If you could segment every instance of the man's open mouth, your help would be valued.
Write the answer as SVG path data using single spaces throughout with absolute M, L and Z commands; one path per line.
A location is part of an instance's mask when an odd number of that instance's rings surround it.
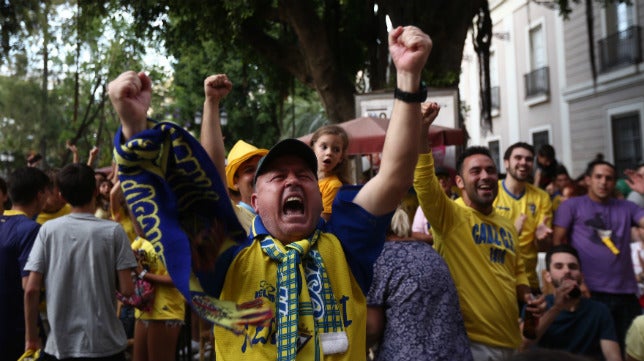
M 283 206 L 283 213 L 287 215 L 291 215 L 302 214 L 304 213 L 304 204 L 302 198 L 295 196 L 290 196 L 292 197 L 288 197 Z

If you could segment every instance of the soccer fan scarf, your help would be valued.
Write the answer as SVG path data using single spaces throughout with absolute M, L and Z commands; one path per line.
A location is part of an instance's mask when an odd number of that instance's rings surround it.
M 303 302 L 312 304 L 314 308 L 322 313 L 322 317 L 314 319 L 316 334 L 314 338 L 315 346 L 315 360 L 320 360 L 320 350 L 324 354 L 331 354 L 344 352 L 348 347 L 348 340 L 344 331 L 341 313 L 335 299 L 329 279 L 322 258 L 315 246 L 320 236 L 325 237 L 318 229 L 310 238 L 291 243 L 285 246 L 285 252 L 280 248 L 269 234 L 260 242 L 263 252 L 278 263 L 277 287 L 278 291 L 277 318 L 277 335 L 278 361 L 294 360 L 298 349 L 299 304 Z M 300 270 L 301 263 L 306 279 L 303 287 Z M 314 299 L 309 291 L 309 287 L 313 289 L 315 294 L 319 296 Z
M 235 215 L 224 185 L 213 163 L 205 151 L 192 135 L 174 123 L 148 120 L 147 128 L 124 143 L 120 128 L 114 139 L 114 156 L 118 165 L 118 174 L 127 204 L 141 226 L 146 236 L 162 259 L 175 285 L 196 312 L 203 318 L 237 333 L 241 333 L 247 324 L 261 324 L 272 318 L 272 311 L 259 299 L 240 305 L 231 302 L 218 300 L 213 297 L 214 261 L 223 242 L 222 234 L 236 242 L 242 241 L 246 235 Z

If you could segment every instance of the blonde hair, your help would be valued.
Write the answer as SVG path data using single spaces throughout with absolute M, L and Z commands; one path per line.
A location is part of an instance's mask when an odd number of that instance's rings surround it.
M 343 184 L 351 183 L 349 172 L 349 168 L 347 151 L 349 143 L 349 138 L 347 132 L 340 126 L 331 124 L 333 125 L 326 125 L 319 128 L 314 132 L 308 145 L 313 148 L 315 144 L 322 135 L 334 135 L 339 136 L 343 144 L 342 147 L 342 159 L 333 170 L 333 172 Z
M 400 237 L 411 237 L 411 226 L 409 221 L 409 217 L 405 210 L 400 206 L 398 206 L 393 215 L 390 223 L 389 232 L 390 235 L 394 235 Z

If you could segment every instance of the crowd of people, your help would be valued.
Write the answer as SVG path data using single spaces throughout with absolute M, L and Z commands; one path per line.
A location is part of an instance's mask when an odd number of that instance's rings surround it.
M 504 177 L 487 148 L 473 145 L 460 152 L 453 172 L 435 164 L 427 134 L 441 107 L 425 100 L 427 93 L 420 76 L 433 46 L 430 38 L 416 27 L 396 27 L 389 35 L 389 49 L 397 74 L 393 109 L 378 173 L 362 186 L 350 185 L 348 147 L 351 140 L 340 126 L 328 125 L 316 130 L 309 144 L 288 138 L 265 150 L 240 139 L 226 154 L 219 116 L 220 103 L 234 86 L 224 73 L 204 79 L 204 109 L 199 142 L 177 126 L 147 120 L 152 81 L 146 74 L 126 71 L 109 84 L 109 97 L 122 125 L 115 140 L 115 165 L 109 176 L 90 168 L 98 149 L 91 150 L 88 164 L 81 164 L 72 144 L 73 162 L 58 170 L 40 171 L 35 159 L 0 182 L 0 262 L 4 270 L 0 285 L 0 352 L 6 359 L 79 360 L 126 360 L 127 338 L 133 338 L 132 360 L 173 360 L 188 306 L 215 326 L 212 330 L 215 359 L 340 360 L 644 360 L 643 280 L 644 245 L 644 165 L 624 173 L 630 194 L 618 193 L 616 167 L 602 159 L 592 160 L 580 180 L 573 181 L 549 144 L 536 149 L 525 141 L 510 145 L 503 155 Z M 117 296 L 134 315 L 133 329 L 128 331 L 116 313 Z M 413 186 L 418 205 L 413 222 L 400 204 Z M 539 257 L 544 254 L 545 268 L 540 272 Z

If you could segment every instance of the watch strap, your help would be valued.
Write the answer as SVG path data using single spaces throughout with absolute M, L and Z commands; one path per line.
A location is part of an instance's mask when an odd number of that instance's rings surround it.
M 424 102 L 427 98 L 427 88 L 425 83 L 421 80 L 420 86 L 417 92 L 412 93 L 403 91 L 396 87 L 394 91 L 394 98 L 402 101 L 408 103 L 420 103 Z

